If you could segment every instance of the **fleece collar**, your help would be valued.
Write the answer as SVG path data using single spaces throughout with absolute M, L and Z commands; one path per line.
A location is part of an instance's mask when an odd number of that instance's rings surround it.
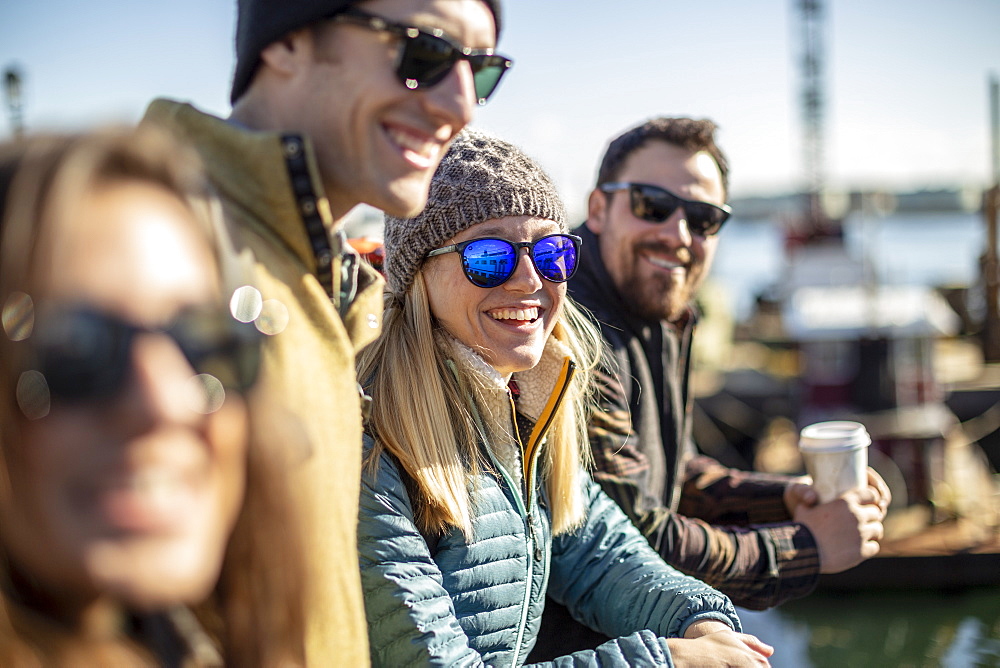
M 570 357 L 569 350 L 563 343 L 550 336 L 538 364 L 530 370 L 513 374 L 512 379 L 517 382 L 520 392 L 516 410 L 535 425 L 531 433 L 520 433 L 517 437 L 507 379 L 493 368 L 475 351 L 442 330 L 439 341 L 445 353 L 457 364 L 472 372 L 473 380 L 478 386 L 478 409 L 482 417 L 497 428 L 486 445 L 500 464 L 513 476 L 515 485 L 520 489 L 523 478 L 530 475 L 540 440 L 534 432 L 547 406 L 552 411 L 556 407 L 554 395 L 559 393 L 557 388 L 563 367 Z
M 542 355 L 537 365 L 531 369 L 513 374 L 512 379 L 517 382 L 520 392 L 520 396 L 517 406 L 518 411 L 536 422 L 556 389 L 560 371 L 566 358 L 571 356 L 568 347 L 560 341 L 550 336 L 545 344 Z M 481 355 L 446 332 L 441 332 L 446 352 L 457 363 L 472 371 L 480 381 L 480 387 L 489 390 L 488 394 L 504 406 L 508 400 L 507 387 L 508 383 L 504 376 L 486 362 Z

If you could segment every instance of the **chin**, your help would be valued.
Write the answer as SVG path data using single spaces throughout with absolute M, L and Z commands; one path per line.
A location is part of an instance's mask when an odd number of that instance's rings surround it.
M 385 214 L 402 219 L 412 218 L 420 214 L 424 209 L 428 201 L 429 181 L 425 182 L 422 180 L 417 183 L 410 183 L 394 184 L 390 191 L 383 196 L 383 201 L 379 203 L 370 203 L 374 207 L 382 210 Z
M 498 361 L 497 369 L 501 374 L 519 373 L 534 368 L 538 363 L 541 358 L 541 350 L 536 352 L 534 351 L 522 354 L 517 354 L 509 356 L 505 359 Z
M 156 610 L 183 604 L 196 604 L 206 599 L 214 588 L 221 570 L 223 554 L 217 549 L 185 542 L 166 546 L 156 540 L 141 544 L 112 547 L 96 561 L 91 561 L 91 571 L 99 588 L 110 593 L 130 607 L 140 610 Z

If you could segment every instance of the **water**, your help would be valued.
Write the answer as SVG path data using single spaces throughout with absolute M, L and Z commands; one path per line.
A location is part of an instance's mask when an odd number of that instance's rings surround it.
M 777 648 L 770 664 L 775 668 L 963 668 L 1000 666 L 1000 588 L 986 588 L 961 593 L 911 592 L 836 594 L 819 592 L 769 611 L 759 612 L 739 610 L 746 630 Z
M 1000 667 L 1000 586 L 952 594 L 928 591 L 839 594 L 820 592 L 766 612 L 740 611 L 746 630 L 777 648 L 771 663 L 776 668 L 942 668 Z M 847 218 L 844 229 L 846 248 L 856 257 L 868 257 L 879 281 L 892 284 L 913 283 L 930 286 L 975 284 L 978 279 L 978 258 L 985 248 L 985 229 L 979 213 L 936 213 Z M 733 219 L 722 234 L 711 279 L 726 292 L 736 320 L 746 318 L 757 294 L 779 278 L 783 265 L 783 240 L 779 225 Z
M 867 257 L 879 279 L 888 284 L 916 283 L 922 285 L 969 285 L 977 280 L 979 255 L 985 250 L 985 228 L 979 213 L 930 213 L 926 214 L 898 214 L 881 217 L 852 215 L 844 223 L 845 247 L 857 258 Z M 782 232 L 779 225 L 763 221 L 744 221 L 734 217 L 722 231 L 711 279 L 726 291 L 736 319 L 742 320 L 749 314 L 756 295 L 779 278 L 784 262 Z

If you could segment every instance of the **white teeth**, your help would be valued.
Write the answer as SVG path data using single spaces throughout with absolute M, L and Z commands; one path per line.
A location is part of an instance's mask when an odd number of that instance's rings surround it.
M 404 149 L 410 151 L 428 159 L 432 159 L 436 155 L 439 145 L 436 141 L 432 139 L 422 140 L 402 131 L 395 129 L 389 129 L 388 133 L 394 142 Z
M 671 269 L 678 268 L 683 266 L 681 263 L 667 260 L 653 256 L 647 256 L 648 261 L 656 266 L 667 269 Z
M 167 500 L 180 485 L 180 482 L 175 475 L 163 472 L 143 472 L 128 477 L 124 482 L 124 486 L 135 493 L 147 496 L 152 499 Z
M 538 307 L 530 307 L 525 309 L 500 309 L 490 312 L 488 315 L 497 320 L 535 321 L 538 317 Z

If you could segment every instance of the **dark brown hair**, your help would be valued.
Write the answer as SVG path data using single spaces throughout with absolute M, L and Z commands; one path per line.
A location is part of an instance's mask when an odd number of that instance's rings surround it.
M 603 157 L 599 171 L 597 185 L 617 181 L 626 161 L 633 153 L 652 141 L 663 141 L 693 151 L 705 151 L 714 158 L 720 170 L 724 195 L 728 198 L 728 162 L 725 155 L 715 142 L 716 123 L 708 119 L 676 118 L 659 117 L 649 120 L 621 134 L 610 143 Z

